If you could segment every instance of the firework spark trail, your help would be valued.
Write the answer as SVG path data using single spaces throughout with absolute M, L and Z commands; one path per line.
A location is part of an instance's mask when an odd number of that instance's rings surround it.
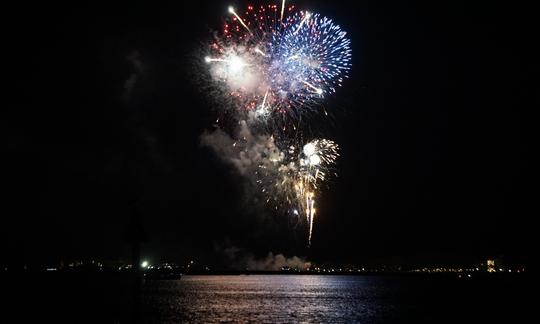
M 306 21 L 308 19 L 312 16 L 311 15 L 309 12 L 305 12 L 305 14 L 300 23 L 296 29 L 294 33 L 297 34 L 302 27 Z
M 305 11 L 296 11 L 294 6 L 286 6 L 286 1 L 282 0 L 280 9 L 277 4 L 258 7 L 249 6 L 245 12 L 238 12 L 231 6 L 228 10 L 232 15 L 224 25 L 222 32 L 216 35 L 204 60 L 208 64 L 211 78 L 231 105 L 235 122 L 239 122 L 238 135 L 231 137 L 220 131 L 205 135 L 203 140 L 226 160 L 237 168 L 241 175 L 251 178 L 268 204 L 272 204 L 304 219 L 308 230 L 308 247 L 311 243 L 316 207 L 315 201 L 319 195 L 320 185 L 333 167 L 338 156 L 338 145 L 332 141 L 324 139 L 316 139 L 307 143 L 288 139 L 287 129 L 297 130 L 301 115 L 319 105 L 327 94 L 334 93 L 348 75 L 351 65 L 351 46 L 345 32 L 331 20 L 318 14 Z M 260 123 L 275 125 L 270 133 L 259 128 Z
M 205 62 L 209 63 L 212 62 L 227 62 L 229 61 L 225 59 L 217 58 L 205 57 Z
M 285 0 L 282 0 L 281 13 L 280 18 L 281 23 L 283 20 L 285 5 Z
M 322 94 L 323 92 L 324 91 L 320 88 L 318 88 L 306 81 L 301 81 L 305 84 L 312 89 L 318 94 Z
M 268 90 L 265 94 L 264 99 L 263 97 L 263 101 L 261 105 L 261 109 L 264 109 L 266 100 L 268 94 Z
M 266 56 L 266 54 L 258 48 L 255 48 L 255 52 L 256 52 L 262 55 L 262 56 Z
M 309 218 L 309 229 L 308 242 L 308 246 L 312 245 L 311 244 L 311 240 L 313 227 L 313 224 L 315 212 L 314 204 L 313 193 L 310 193 L 310 198 L 309 202 L 310 204 L 308 208 Z
M 249 28 L 242 19 L 235 11 L 233 7 L 232 6 L 228 8 L 229 12 L 233 14 L 238 20 L 246 30 L 250 33 L 251 33 L 251 30 Z

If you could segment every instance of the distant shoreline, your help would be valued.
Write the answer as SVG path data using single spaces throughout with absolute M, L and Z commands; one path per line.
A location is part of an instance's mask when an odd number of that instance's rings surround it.
M 318 276 L 396 276 L 419 277 L 438 277 L 473 278 L 509 278 L 528 277 L 528 272 L 516 273 L 512 273 L 502 272 L 498 273 L 478 272 L 426 272 L 404 271 L 353 271 L 316 272 L 310 271 L 255 271 L 223 270 L 221 271 L 198 271 L 182 272 L 181 276 L 238 276 L 279 275 Z M 121 277 L 128 277 L 136 273 L 129 271 L 112 271 L 104 270 L 100 271 L 90 270 L 81 271 L 77 270 L 41 271 L 33 270 L 31 271 L 14 271 L 0 272 L 0 277 L 6 278 L 13 277 L 58 277 L 67 276 L 65 277 L 90 276 Z M 140 272 L 141 275 L 145 272 Z

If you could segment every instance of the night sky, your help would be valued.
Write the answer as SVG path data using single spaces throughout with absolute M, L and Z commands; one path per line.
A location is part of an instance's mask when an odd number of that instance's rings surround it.
M 142 255 L 156 262 L 194 260 L 217 263 L 222 251 L 233 246 L 258 256 L 271 252 L 302 256 L 318 262 L 363 262 L 401 258 L 418 258 L 432 261 L 505 255 L 521 257 L 532 254 L 533 219 L 538 213 L 532 158 L 534 124 L 533 111 L 540 106 L 536 20 L 533 9 L 508 2 L 439 1 L 424 3 L 408 1 L 295 1 L 296 6 L 331 17 L 351 36 L 353 52 L 353 69 L 349 79 L 325 105 L 331 116 L 313 118 L 310 127 L 339 143 L 342 151 L 337 166 L 338 178 L 333 179 L 321 197 L 310 250 L 301 232 L 289 228 L 285 213 L 272 213 L 247 201 L 240 177 L 199 141 L 202 132 L 211 130 L 216 116 L 212 102 L 201 89 L 195 62 L 202 58 L 199 50 L 227 13 L 227 5 L 246 6 L 243 2 L 200 1 L 184 2 L 127 1 L 115 3 L 12 5 L 3 8 L 3 69 L 4 84 L 1 125 L 3 144 L 1 249 L 7 249 L 7 264 L 42 264 L 73 259 L 129 260 L 126 230 L 133 211 L 139 212 L 147 238 Z

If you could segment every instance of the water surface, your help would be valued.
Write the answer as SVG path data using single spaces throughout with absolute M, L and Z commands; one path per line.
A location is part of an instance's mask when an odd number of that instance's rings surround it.
M 242 275 L 238 276 L 186 276 L 178 281 L 162 281 L 146 282 L 144 286 L 143 318 L 147 321 L 174 322 L 201 322 L 210 323 L 225 322 L 306 323 L 371 323 L 467 321 L 473 318 L 486 319 L 489 315 L 482 312 L 500 312 L 494 303 L 490 305 L 488 301 L 505 291 L 500 290 L 494 295 L 489 283 L 459 280 L 453 278 L 397 276 L 334 276 L 300 275 Z

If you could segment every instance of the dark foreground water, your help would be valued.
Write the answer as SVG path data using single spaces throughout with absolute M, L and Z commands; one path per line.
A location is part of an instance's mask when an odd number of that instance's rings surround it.
M 15 315 L 15 322 L 22 322 L 28 319 L 59 322 L 126 323 L 132 322 L 153 323 L 180 323 L 184 322 L 203 323 L 239 322 L 288 323 L 439 323 L 443 322 L 466 323 L 470 322 L 485 323 L 492 321 L 523 322 L 532 314 L 529 280 L 524 277 L 482 277 L 467 279 L 442 276 L 331 276 L 287 275 L 185 276 L 180 280 L 146 281 L 139 290 L 126 278 L 116 276 L 58 275 L 20 279 L 3 278 L 2 288 L 9 286 L 12 290 L 7 296 L 14 303 L 5 310 Z

